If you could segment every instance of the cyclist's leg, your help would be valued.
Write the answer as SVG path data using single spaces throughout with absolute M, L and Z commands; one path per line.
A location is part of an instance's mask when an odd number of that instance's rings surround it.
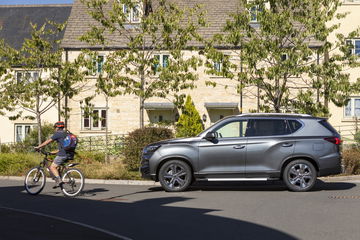
M 56 179 L 55 179 L 58 185 L 61 181 L 61 179 L 59 175 L 58 166 L 60 166 L 67 158 L 66 156 L 62 157 L 64 156 L 56 156 L 53 162 L 50 166 L 50 168 L 49 166 L 51 172 L 52 172 Z

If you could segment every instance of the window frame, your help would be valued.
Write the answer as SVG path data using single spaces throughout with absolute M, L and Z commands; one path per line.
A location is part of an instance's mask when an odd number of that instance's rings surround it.
M 29 132 L 35 128 L 33 127 L 37 124 L 31 123 L 15 123 L 14 126 L 14 142 L 23 142 L 28 134 L 31 133 Z M 21 127 L 21 139 L 19 139 L 21 141 L 18 141 L 18 131 L 17 132 L 18 127 Z M 29 128 L 28 133 L 26 130 L 27 126 Z
M 96 107 L 92 109 L 92 114 L 90 114 L 85 118 L 85 113 L 83 109 L 82 108 L 81 121 L 81 130 L 84 131 L 103 131 L 107 128 L 109 123 L 108 112 L 109 109 L 105 107 Z M 93 115 L 96 110 L 97 112 L 98 117 L 96 120 Z M 89 119 L 88 120 L 88 127 L 85 126 L 85 119 Z M 105 118 L 103 118 L 102 114 L 105 110 Z M 96 126 L 94 126 L 95 121 L 96 122 L 99 124 Z M 105 123 L 105 124 L 102 123 L 106 122 Z
M 350 50 L 351 51 L 350 54 L 353 55 L 360 56 L 360 38 L 353 38 L 351 39 L 347 39 L 345 40 L 346 45 L 347 45 L 351 44 L 352 46 Z M 357 49 L 356 46 L 356 42 L 359 42 L 358 48 Z M 356 53 L 356 50 L 358 49 L 358 53 Z
M 40 71 L 36 70 L 29 70 L 31 71 L 23 70 L 15 70 L 15 74 L 14 74 L 17 85 L 18 84 L 25 81 L 25 80 L 29 82 L 30 83 L 36 81 L 40 76 Z M 26 74 L 30 74 L 30 75 L 29 79 L 24 78 L 25 75 L 26 77 Z M 35 78 L 34 74 L 35 75 L 36 73 L 37 77 Z
M 157 64 L 153 64 L 152 70 L 156 73 L 160 72 L 158 70 L 161 65 L 161 68 L 167 68 L 169 66 L 170 54 L 166 53 L 161 53 L 157 54 L 158 53 L 154 54 L 153 55 L 153 59 L 157 58 L 158 57 L 159 57 L 158 61 L 160 62 Z M 166 66 L 165 64 L 164 57 L 165 55 L 167 59 L 166 62 Z
M 243 136 L 233 137 L 217 137 L 217 139 L 233 139 L 246 138 L 246 133 L 249 120 L 250 119 L 232 119 L 232 120 L 224 122 L 224 123 L 211 130 L 211 132 L 217 133 L 218 130 L 232 123 L 237 122 L 246 122 L 246 126 L 243 133 Z M 240 133 L 239 131 L 239 135 L 241 135 Z
M 348 103 L 348 104 L 343 106 L 343 117 L 345 118 L 349 118 L 360 117 L 360 113 L 357 116 L 356 113 L 356 100 L 360 101 L 360 96 L 358 97 L 351 97 Z M 349 103 L 350 105 L 350 115 L 345 114 L 347 113 L 347 110 Z M 359 111 L 360 112 L 360 107 L 358 107 Z
M 96 59 L 93 59 L 93 68 L 91 74 L 93 76 L 99 75 L 100 74 L 104 72 L 103 67 L 105 63 L 106 59 L 106 58 L 105 54 L 98 54 L 96 57 Z M 102 58 L 102 60 L 100 63 L 99 59 Z M 99 65 L 99 64 L 101 64 L 100 68 Z
M 129 13 L 128 11 L 129 7 L 125 4 L 123 4 L 122 9 L 122 10 L 125 15 L 127 19 L 127 23 L 132 23 L 136 24 L 137 23 L 141 23 L 142 15 L 143 17 L 142 3 L 139 1 L 134 1 L 134 7 L 130 9 Z M 133 17 L 137 16 L 133 13 L 135 12 L 134 9 L 138 9 L 138 17 L 136 18 Z
M 275 137 L 288 136 L 292 134 L 294 134 L 293 133 L 289 124 L 286 118 L 250 118 L 249 121 L 245 136 L 250 138 L 251 137 L 255 138 L 270 137 Z M 279 120 L 284 121 L 288 129 L 288 133 L 286 134 L 284 134 L 274 135 L 275 134 L 267 135 L 249 136 L 249 134 L 248 132 L 250 128 L 251 124 L 252 121 L 256 121 L 254 120 Z

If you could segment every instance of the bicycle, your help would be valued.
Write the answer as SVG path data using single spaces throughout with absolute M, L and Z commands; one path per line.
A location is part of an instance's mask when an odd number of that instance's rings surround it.
M 82 191 L 84 187 L 84 183 L 85 179 L 82 173 L 78 168 L 72 168 L 80 163 L 72 163 L 68 164 L 65 162 L 58 167 L 59 173 L 63 183 L 60 187 L 64 195 L 70 197 L 74 197 L 78 195 Z M 37 195 L 42 191 L 45 186 L 46 182 L 46 175 L 45 170 L 46 168 L 50 175 L 54 180 L 54 176 L 51 172 L 49 168 L 52 162 L 53 161 L 47 157 L 51 154 L 41 149 L 40 152 L 45 155 L 43 161 L 36 167 L 30 169 L 26 175 L 24 183 L 25 189 L 30 195 Z

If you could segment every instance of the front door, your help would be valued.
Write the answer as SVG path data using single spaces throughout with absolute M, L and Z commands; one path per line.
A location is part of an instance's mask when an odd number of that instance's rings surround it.
M 213 130 L 218 137 L 212 141 L 202 139 L 199 145 L 199 177 L 208 178 L 237 178 L 245 176 L 246 140 L 245 134 L 246 130 L 247 120 L 232 120 L 225 123 L 214 130 Z

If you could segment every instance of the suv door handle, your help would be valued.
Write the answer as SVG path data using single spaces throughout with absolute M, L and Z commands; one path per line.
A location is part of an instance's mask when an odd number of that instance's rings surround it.
M 291 147 L 294 145 L 291 143 L 284 143 L 283 142 L 282 147 Z
M 235 149 L 241 149 L 245 148 L 245 145 L 236 145 L 232 147 Z

